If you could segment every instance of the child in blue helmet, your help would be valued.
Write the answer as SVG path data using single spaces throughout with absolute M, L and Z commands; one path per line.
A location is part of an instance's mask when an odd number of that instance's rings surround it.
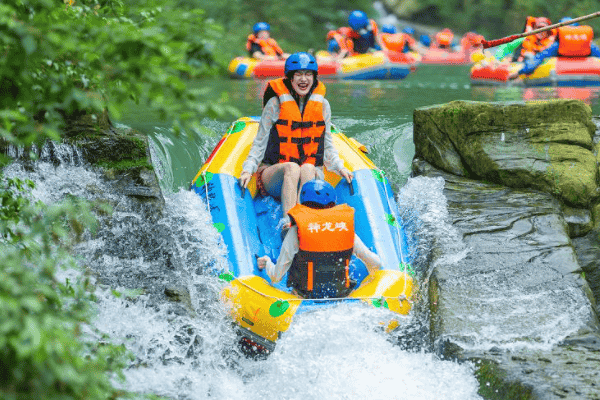
M 331 111 L 329 103 L 325 98 L 325 85 L 317 79 L 318 73 L 317 62 L 313 56 L 303 51 L 292 55 L 285 61 L 285 77 L 270 81 L 263 96 L 263 109 L 258 131 L 248 155 L 242 166 L 242 171 L 239 181 L 241 187 L 246 188 L 255 173 L 257 186 L 262 195 L 270 195 L 281 200 L 284 216 L 298 201 L 299 187 L 311 180 L 324 177 L 323 167 L 337 173 L 350 183 L 354 176 L 345 166 L 334 146 L 331 134 Z M 285 218 L 280 223 L 284 229 L 289 219 Z
M 273 283 L 279 282 L 288 272 L 287 286 L 292 288 L 296 294 L 306 298 L 337 298 L 347 296 L 354 287 L 349 275 L 349 262 L 352 254 L 364 262 L 369 272 L 373 273 L 381 268 L 381 262 L 378 256 L 369 250 L 354 231 L 354 209 L 347 205 L 336 205 L 336 192 L 332 185 L 322 180 L 312 180 L 303 185 L 300 194 L 300 203 L 288 211 L 293 223 L 284 240 L 279 257 L 275 265 L 268 256 L 259 257 L 258 262 L 259 269 L 266 269 L 267 274 Z
M 290 54 L 285 53 L 273 38 L 270 37 L 270 25 L 265 22 L 258 22 L 253 27 L 253 34 L 248 36 L 246 47 L 251 57 L 259 59 L 286 59 Z

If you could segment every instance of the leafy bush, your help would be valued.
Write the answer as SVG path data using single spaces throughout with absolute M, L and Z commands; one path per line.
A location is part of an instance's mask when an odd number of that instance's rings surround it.
M 76 267 L 68 251 L 69 246 L 82 233 L 85 226 L 93 226 L 93 218 L 88 204 L 73 198 L 63 204 L 47 207 L 40 203 L 32 203 L 24 192 L 33 187 L 33 182 L 16 179 L 1 179 L 0 194 L 0 372 L 0 398 L 5 399 L 100 399 L 115 398 L 125 393 L 114 388 L 111 379 L 121 377 L 126 354 L 123 348 L 99 341 L 88 323 L 90 316 L 90 304 L 94 300 L 89 280 L 81 279 L 60 281 L 56 277 L 58 267 Z
M 186 78 L 205 78 L 220 72 L 211 52 L 222 33 L 220 27 L 207 21 L 201 9 L 181 7 L 177 2 L 152 0 L 126 3 L 119 0 L 2 0 L 0 10 L 0 149 L 5 151 L 8 145 L 26 146 L 49 139 L 59 140 L 66 123 L 82 116 L 94 116 L 108 111 L 112 117 L 119 119 L 121 104 L 133 100 L 152 109 L 177 127 L 184 127 L 203 117 L 236 112 L 222 101 L 211 101 L 204 90 L 190 90 L 186 84 Z M 47 206 L 30 200 L 27 192 L 34 183 L 15 179 L 4 179 L 0 171 L 0 372 L 0 399 L 106 399 L 127 395 L 114 387 L 114 380 L 122 375 L 125 351 L 98 336 L 89 324 L 93 289 L 86 278 L 60 281 L 59 267 L 77 267 L 70 255 L 70 247 L 85 230 L 93 227 L 92 205 L 74 197 L 59 205 Z M 9 159 L 1 155 L 3 164 Z

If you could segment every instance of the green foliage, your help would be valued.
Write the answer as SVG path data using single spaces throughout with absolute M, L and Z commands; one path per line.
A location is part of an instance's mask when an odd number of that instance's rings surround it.
M 42 398 L 87 399 L 106 399 L 126 395 L 112 385 L 111 378 L 122 378 L 125 350 L 98 339 L 98 335 L 89 325 L 90 305 L 94 299 L 90 283 L 86 278 L 60 281 L 57 277 L 57 267 L 76 267 L 68 251 L 71 244 L 81 236 L 86 226 L 94 227 L 91 205 L 76 198 L 69 198 L 63 203 L 48 207 L 39 202 L 30 202 L 26 192 L 33 187 L 33 182 L 16 179 L 5 179 L 0 176 L 0 371 L 0 399 L 38 399 Z
M 71 5 L 48 0 L 7 0 L 0 5 L 0 84 L 5 95 L 0 98 L 0 139 L 21 145 L 28 145 L 36 140 L 57 139 L 66 119 L 84 113 L 101 112 L 107 107 L 112 118 L 119 119 L 121 104 L 132 100 L 155 111 L 158 115 L 180 127 L 205 116 L 214 117 L 237 112 L 222 101 L 208 101 L 208 91 L 189 89 L 185 78 L 203 78 L 215 75 L 220 70 L 212 53 L 222 33 L 221 27 L 208 21 L 201 9 L 180 7 L 175 1 L 162 1 L 80 0 Z

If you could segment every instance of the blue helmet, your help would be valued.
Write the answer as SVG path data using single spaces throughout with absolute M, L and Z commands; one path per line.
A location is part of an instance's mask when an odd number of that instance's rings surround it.
M 388 33 L 393 34 L 397 33 L 397 29 L 394 25 L 388 24 L 384 24 L 382 27 L 382 32 L 384 33 Z
M 333 186 L 324 180 L 312 180 L 307 182 L 302 186 L 300 194 L 300 203 L 315 208 L 327 208 L 335 205 L 336 201 L 336 192 Z
M 293 54 L 288 57 L 285 63 L 284 69 L 284 73 L 286 76 L 290 73 L 297 71 L 304 70 L 309 70 L 314 72 L 315 74 L 318 73 L 318 66 L 315 58 L 311 54 L 304 52 L 298 52 Z
M 415 34 L 415 30 L 411 27 L 410 26 L 408 27 L 404 27 L 406 28 L 402 29 L 402 33 L 407 33 L 405 34 L 413 35 Z
M 424 35 L 420 35 L 419 39 L 420 43 L 427 47 L 429 47 L 431 44 L 431 39 L 428 35 L 422 34 Z
M 268 23 L 264 22 L 258 22 L 253 26 L 253 30 L 254 34 L 256 34 L 260 31 L 270 31 L 270 26 Z
M 561 23 L 569 21 L 573 19 L 574 18 L 568 17 L 563 17 L 559 22 Z M 574 24 L 570 24 L 570 26 L 578 26 L 578 23 L 572 23 Z
M 368 18 L 365 12 L 357 10 L 355 10 L 349 15 L 348 22 L 349 26 L 356 31 L 366 27 L 369 23 L 369 22 Z
M 327 51 L 331 53 L 336 53 L 340 51 L 340 49 L 339 45 L 335 39 L 330 39 L 328 42 L 328 46 Z

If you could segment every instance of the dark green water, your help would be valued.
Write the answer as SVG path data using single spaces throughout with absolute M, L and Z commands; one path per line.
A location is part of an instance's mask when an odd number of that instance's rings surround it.
M 470 86 L 469 66 L 445 66 L 423 65 L 405 79 L 400 81 L 325 81 L 327 88 L 327 97 L 331 105 L 334 124 L 349 136 L 354 137 L 368 147 L 373 161 L 387 173 L 396 188 L 404 184 L 410 173 L 410 164 L 415 151 L 412 136 L 412 116 L 415 108 L 459 100 L 496 101 L 510 101 L 558 98 L 578 98 L 589 104 L 595 115 L 600 115 L 600 104 L 598 100 L 599 88 L 535 88 Z M 181 187 L 188 187 L 189 183 L 233 118 L 220 121 L 204 119 L 201 123 L 204 129 L 200 132 L 194 132 L 192 139 L 174 137 L 167 129 L 168 123 L 159 120 L 153 115 L 143 110 L 133 107 L 124 113 L 126 117 L 120 122 L 152 135 L 159 150 L 157 155 L 162 161 L 161 172 L 164 190 L 177 190 Z M 190 82 L 197 87 L 209 87 L 217 99 L 223 91 L 228 95 L 231 104 L 238 108 L 244 116 L 261 115 L 261 93 L 266 85 L 266 81 L 219 79 Z

